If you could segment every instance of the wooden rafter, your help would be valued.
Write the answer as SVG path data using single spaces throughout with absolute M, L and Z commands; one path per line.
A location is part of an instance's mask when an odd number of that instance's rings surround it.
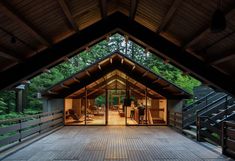
M 107 17 L 107 0 L 99 0 L 100 5 L 100 9 L 101 17 L 103 18 Z
M 18 62 L 21 62 L 21 59 L 17 57 L 15 53 L 14 52 L 9 50 L 10 49 L 6 49 L 5 47 L 0 46 L 0 56 L 5 58 L 8 59 Z
M 10 18 L 14 21 L 20 26 L 26 30 L 31 33 L 31 35 L 36 37 L 40 42 L 47 46 L 50 46 L 50 41 L 49 41 L 43 36 L 42 35 L 35 27 L 22 16 L 14 9 L 7 3 L 3 0 L 4 1 L 0 1 L 0 8 L 1 12 Z
M 209 34 L 207 33 L 210 33 L 210 24 L 206 24 L 187 41 L 184 43 L 183 48 L 185 49 L 189 48 L 194 44 L 195 44 L 205 37 L 205 36 Z M 235 10 L 234 7 L 235 9 L 235 1 L 234 4 L 229 7 L 225 12 L 224 10 L 226 17 L 230 17 L 229 16 L 234 14 Z
M 216 65 L 227 61 L 230 60 L 230 59 L 235 57 L 235 50 L 232 50 L 228 51 L 226 53 L 222 53 L 218 56 L 216 57 L 212 57 L 209 61 L 208 59 L 209 64 Z
M 137 9 L 138 4 L 138 0 L 130 0 L 131 5 L 130 3 L 130 9 L 129 16 L 131 20 L 134 20 Z
M 74 19 L 68 6 L 66 0 L 57 0 L 60 6 L 66 17 L 68 21 L 71 26 L 76 32 L 79 31 L 78 27 Z
M 158 34 L 164 30 L 167 26 L 171 20 L 173 18 L 174 14 L 179 6 L 182 2 L 184 0 L 174 0 L 173 4 L 172 5 L 168 11 L 166 15 L 162 21 L 160 25 L 157 30 L 157 32 Z

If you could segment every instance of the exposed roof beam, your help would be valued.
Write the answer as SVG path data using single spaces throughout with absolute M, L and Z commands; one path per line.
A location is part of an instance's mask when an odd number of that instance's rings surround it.
M 49 95 L 50 94 L 57 95 L 59 93 L 55 92 L 54 92 L 50 90 L 48 90 Z
M 73 80 L 78 83 L 80 83 L 80 81 L 77 77 L 73 77 Z
M 99 64 L 98 63 L 98 68 L 102 71 L 101 65 Z
M 84 29 L 80 32 L 72 35 L 64 41 L 53 44 L 53 46 L 42 51 L 30 58 L 25 61 L 6 70 L 0 74 L 0 78 L 1 82 L 0 85 L 0 89 L 7 88 L 17 85 L 17 82 L 25 79 L 29 79 L 36 75 L 40 73 L 42 69 L 46 67 L 50 67 L 56 64 L 60 60 L 66 56 L 72 55 L 74 51 L 82 50 L 86 46 L 92 42 L 97 42 L 102 39 L 106 35 L 111 32 L 116 31 L 117 22 L 115 16 L 109 16 L 104 21 L 100 21 Z M 17 74 L 19 70 L 22 74 Z M 52 52 L 57 54 L 51 54 Z
M 107 0 L 99 0 L 100 6 L 101 17 L 103 18 L 107 17 Z
M 131 2 L 130 6 L 130 10 L 129 15 L 130 19 L 134 20 L 137 9 L 138 4 L 138 0 L 130 0 L 130 4 Z
M 120 29 L 124 34 L 128 33 L 130 38 L 136 43 L 140 44 L 141 43 L 137 40 L 141 40 L 144 44 L 140 45 L 148 45 L 151 49 L 155 55 L 162 57 L 168 58 L 172 63 L 181 69 L 188 71 L 194 75 L 198 79 L 207 83 L 212 84 L 216 88 L 223 89 L 232 94 L 235 94 L 234 90 L 235 86 L 235 80 L 230 76 L 223 73 L 215 68 L 210 66 L 203 61 L 197 58 L 189 53 L 178 46 L 170 42 L 164 38 L 154 33 L 150 30 L 134 21 L 129 21 L 123 17 L 119 22 L 118 25 Z M 176 52 L 178 54 L 172 54 Z
M 42 43 L 47 46 L 50 46 L 50 43 L 48 39 L 43 36 L 42 35 L 37 29 L 24 18 L 14 9 L 7 3 L 5 2 L 7 1 L 0 1 L 0 8 L 1 12 L 10 18 L 14 21 L 20 26 L 24 28 L 26 30 L 32 34 L 32 36 L 34 36 Z
M 185 49 L 189 48 L 193 45 L 200 41 L 202 39 L 209 33 L 210 33 L 210 24 L 207 24 L 204 26 L 197 32 L 187 41 L 184 43 L 183 48 Z M 224 12 L 226 15 L 226 17 L 230 17 L 229 16 L 234 14 L 235 10 L 234 7 L 235 9 L 235 1 L 233 5 L 232 5 L 225 11 Z
M 111 64 L 112 64 L 112 58 L 109 59 Z
M 59 85 L 63 88 L 69 88 L 69 86 L 67 86 L 62 83 Z
M 11 51 L 8 49 L 4 47 L 0 46 L 0 56 L 5 58 L 8 59 L 18 62 L 21 62 L 21 59 L 17 57 L 15 53 L 12 51 Z
M 124 62 L 124 58 L 121 58 L 121 64 L 125 63 Z
M 230 59 L 235 57 L 235 50 L 232 50 L 225 53 L 223 53 L 218 56 L 213 58 L 212 56 L 211 60 L 208 60 L 209 64 L 216 65 L 224 62 L 230 60 Z
M 67 18 L 67 19 L 71 26 L 76 32 L 79 31 L 78 27 L 73 17 L 69 8 L 67 4 L 67 1 L 65 0 L 57 0 L 62 10 Z
M 91 75 L 89 71 L 87 70 L 86 69 L 86 73 L 90 78 L 91 76 Z
M 163 87 L 162 88 L 164 89 L 172 87 L 171 86 L 171 84 L 169 84 L 167 85 Z
M 160 25 L 157 30 L 157 32 L 158 34 L 164 30 L 167 26 L 171 20 L 174 15 L 174 14 L 179 6 L 183 0 L 174 0 L 173 4 L 171 6 L 166 15 L 163 19 Z
M 159 80 L 160 82 L 160 78 L 158 78 L 152 82 L 154 84 L 158 82 Z
M 136 68 L 135 64 L 132 68 L 132 71 Z
M 148 71 L 147 71 L 143 73 L 142 77 L 145 77 L 148 73 Z

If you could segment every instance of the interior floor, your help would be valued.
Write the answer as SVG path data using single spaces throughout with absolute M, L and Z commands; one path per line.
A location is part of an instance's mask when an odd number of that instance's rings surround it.
M 124 116 L 120 116 L 120 114 L 118 110 L 109 110 L 108 115 L 108 125 L 121 125 L 125 126 L 125 118 Z M 87 125 L 101 125 L 105 124 L 105 116 L 103 115 L 88 115 L 86 122 L 87 122 Z M 66 119 L 65 125 L 84 125 L 85 123 L 85 118 L 83 115 L 79 120 L 75 120 L 72 118 Z M 137 125 L 138 124 L 135 120 L 130 118 L 131 117 L 127 117 L 127 124 L 133 125 Z

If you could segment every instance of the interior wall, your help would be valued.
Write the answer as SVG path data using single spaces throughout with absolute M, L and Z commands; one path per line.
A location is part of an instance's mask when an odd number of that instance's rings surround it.
M 64 108 L 64 99 L 44 99 L 43 102 L 43 112 L 50 112 L 58 110 L 63 110 Z
M 70 109 L 72 109 L 73 106 L 72 105 L 73 102 L 72 99 L 65 99 L 64 104 L 64 110 L 67 111 Z
M 78 116 L 81 116 L 81 99 L 72 99 L 72 108 L 75 112 L 76 114 L 77 112 Z
M 167 119 L 167 100 L 165 99 L 160 99 L 159 102 L 159 110 L 160 110 L 159 114 L 162 119 L 163 117 L 163 119 L 166 123 Z

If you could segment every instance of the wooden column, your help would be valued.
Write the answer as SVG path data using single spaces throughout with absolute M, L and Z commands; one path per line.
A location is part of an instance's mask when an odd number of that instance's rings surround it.
M 23 90 L 19 89 L 17 89 L 16 92 L 16 112 L 23 112 L 23 104 L 22 100 Z

